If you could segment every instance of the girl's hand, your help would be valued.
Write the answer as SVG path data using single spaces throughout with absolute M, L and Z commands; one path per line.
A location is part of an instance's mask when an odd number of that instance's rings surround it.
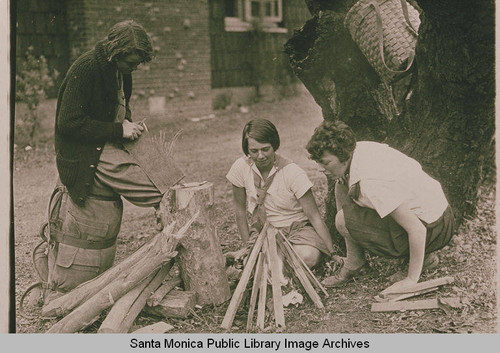
M 406 277 L 406 278 L 393 284 L 381 292 L 380 294 L 386 295 L 391 294 L 400 294 L 405 293 L 412 292 L 414 288 L 417 283 L 417 281 L 413 280 L 408 277 Z
M 122 124 L 123 128 L 123 138 L 125 139 L 134 140 L 141 136 L 142 132 L 145 129 L 142 125 L 131 122 L 127 121 L 129 120 L 124 120 Z

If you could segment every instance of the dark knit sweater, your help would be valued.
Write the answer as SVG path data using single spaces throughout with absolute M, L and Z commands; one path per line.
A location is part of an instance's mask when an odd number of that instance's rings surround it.
M 85 53 L 76 60 L 68 71 L 59 91 L 56 114 L 55 131 L 55 143 L 57 167 L 61 181 L 67 188 L 72 199 L 78 204 L 83 206 L 93 183 L 96 169 L 104 144 L 109 141 L 118 142 L 122 140 L 123 130 L 122 124 L 114 122 L 118 102 L 117 93 L 116 66 L 107 60 L 103 42 L 98 42 L 95 48 Z M 128 105 L 132 88 L 132 80 L 131 75 L 123 75 L 123 80 L 127 111 L 126 118 L 130 120 L 130 112 Z

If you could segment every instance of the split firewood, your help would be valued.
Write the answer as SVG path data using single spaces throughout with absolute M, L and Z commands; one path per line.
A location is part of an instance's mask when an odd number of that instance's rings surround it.
M 324 293 L 325 297 L 329 298 L 329 295 L 325 288 L 313 273 L 309 267 L 308 267 L 304 261 L 297 253 L 288 239 L 279 231 L 278 233 L 280 238 L 283 242 L 287 244 L 287 248 L 291 250 L 291 253 L 295 255 L 294 257 L 301 263 L 305 271 L 307 276 L 312 284 L 314 285 Z M 280 243 L 279 241 L 278 244 Z
M 156 247 L 159 239 L 164 237 L 171 232 L 175 224 L 173 223 L 167 227 L 135 252 L 126 258 L 121 263 L 115 265 L 95 278 L 81 284 L 69 292 L 51 301 L 42 307 L 42 317 L 61 317 L 66 315 L 93 296 L 114 280 L 119 275 L 143 258 L 147 257 L 152 248 Z
M 193 311 L 197 303 L 197 293 L 193 291 L 182 291 L 174 289 L 175 290 L 170 291 L 159 304 L 153 307 L 146 307 L 145 312 L 154 316 L 159 316 L 165 318 L 169 317 L 178 318 L 187 318 Z
M 173 289 L 181 284 L 181 282 L 180 278 L 173 278 L 175 279 L 170 279 L 166 282 L 161 285 L 153 294 L 150 298 L 147 299 L 147 305 L 151 307 L 158 305 L 169 292 Z
M 157 322 L 157 323 L 143 327 L 140 328 L 132 332 L 134 334 L 143 334 L 141 333 L 148 334 L 158 334 L 165 333 L 173 329 L 175 327 L 165 322 Z
M 262 253 L 259 253 L 255 270 L 252 289 L 250 300 L 248 315 L 247 320 L 247 330 L 251 329 L 252 325 L 252 322 L 255 310 L 257 299 L 258 289 L 259 289 L 262 273 L 263 268 L 262 263 L 264 260 Z
M 179 241 L 185 234 L 188 228 L 196 218 L 198 214 L 196 214 L 175 234 L 171 231 L 158 239 L 156 246 L 149 251 L 148 256 L 139 261 L 128 269 L 123 271 L 117 278 L 49 329 L 47 333 L 70 333 L 75 332 L 87 326 L 96 320 L 101 312 L 111 306 L 122 296 L 129 291 L 160 266 L 169 261 L 176 255 L 175 249 Z M 168 227 L 164 229 L 172 229 L 172 227 Z
M 297 254 L 293 252 L 292 247 L 281 239 L 277 242 L 282 250 L 282 251 L 287 262 L 294 271 L 297 278 L 298 278 L 304 289 L 316 307 L 320 308 L 324 308 L 321 298 L 315 290 L 308 278 L 304 269 L 304 267 L 298 258 L 300 258 Z
M 264 330 L 265 326 L 265 314 L 267 294 L 268 276 L 268 267 L 267 260 L 263 255 L 262 268 L 262 274 L 261 279 L 259 285 L 259 293 L 257 317 L 256 325 L 259 329 Z
M 269 224 L 266 222 L 256 241 L 248 258 L 247 262 L 243 271 L 239 282 L 234 292 L 227 310 L 222 323 L 221 327 L 225 329 L 230 329 L 232 326 L 236 312 L 246 290 L 246 287 L 251 275 L 253 268 L 255 264 L 265 238 Z
M 460 304 L 460 298 L 456 297 L 446 298 L 440 299 L 436 298 L 412 301 L 399 301 L 395 302 L 373 303 L 371 308 L 371 312 L 382 312 L 395 311 L 416 310 L 433 309 L 437 309 L 441 307 L 441 300 L 447 305 L 454 307 L 458 307 Z
M 267 253 L 266 255 L 271 269 L 271 279 L 273 299 L 274 314 L 275 318 L 276 327 L 280 329 L 286 329 L 283 306 L 280 277 L 282 273 L 278 263 L 279 259 L 277 251 L 276 237 L 276 233 L 275 229 L 268 231 L 267 242 L 268 242 Z
M 120 298 L 113 306 L 102 323 L 97 333 L 128 333 L 135 320 L 146 304 L 147 300 L 151 295 L 160 285 L 170 270 L 173 260 L 171 262 L 162 266 L 162 268 L 154 272 L 140 284 Z

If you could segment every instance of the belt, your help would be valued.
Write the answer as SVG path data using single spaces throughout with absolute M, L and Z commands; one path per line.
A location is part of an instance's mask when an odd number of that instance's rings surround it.
M 108 239 L 102 240 L 95 240 L 81 239 L 67 234 L 63 234 L 60 230 L 54 227 L 51 231 L 51 240 L 60 243 L 72 246 L 79 248 L 88 249 L 96 249 L 94 250 L 104 249 L 108 248 L 112 246 L 116 243 L 117 236 Z

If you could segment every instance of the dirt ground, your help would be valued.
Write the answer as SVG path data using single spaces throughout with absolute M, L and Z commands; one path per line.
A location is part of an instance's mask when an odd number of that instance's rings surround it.
M 424 280 L 450 275 L 455 277 L 455 282 L 442 288 L 438 293 L 428 294 L 424 298 L 459 296 L 462 301 L 460 308 L 445 307 L 441 309 L 382 313 L 370 313 L 373 296 L 389 285 L 388 277 L 401 266 L 397 260 L 370 257 L 370 267 L 355 281 L 342 288 L 328 290 L 330 296 L 324 299 L 325 309 L 316 309 L 308 299 L 301 306 L 285 308 L 286 332 L 293 333 L 486 333 L 497 332 L 496 268 L 495 193 L 494 182 L 481 187 L 478 217 L 465 222 L 449 246 L 439 252 L 441 262 L 439 268 L 423 275 Z M 315 126 L 321 122 L 321 111 L 308 94 L 304 93 L 299 96 L 275 102 L 264 102 L 250 106 L 250 113 L 241 113 L 236 109 L 216 114 L 216 118 L 197 122 L 165 116 L 148 117 L 148 128 L 154 131 L 163 130 L 169 137 L 182 128 L 182 133 L 175 146 L 174 153 L 178 165 L 186 174 L 185 182 L 208 180 L 214 183 L 217 231 L 224 251 L 239 249 L 240 243 L 231 208 L 231 188 L 224 176 L 234 160 L 241 155 L 241 131 L 246 121 L 257 117 L 270 119 L 276 124 L 282 141 L 279 153 L 293 160 L 306 170 L 314 185 L 313 190 L 321 209 L 326 192 L 326 179 L 317 170 L 315 163 L 309 160 L 304 147 Z M 45 219 L 48 200 L 57 177 L 52 141 L 50 140 L 27 152 L 23 146 L 18 146 L 15 153 L 14 187 L 16 267 L 16 296 L 17 302 L 25 288 L 37 279 L 31 264 L 31 251 L 38 241 L 38 229 Z M 117 263 L 140 246 L 156 232 L 154 210 L 139 208 L 125 202 L 124 217 L 118 243 Z M 190 318 L 183 320 L 176 319 L 168 320 L 175 328 L 172 332 L 196 332 L 200 333 L 223 332 L 219 327 L 227 307 L 226 303 L 217 307 L 207 305 L 197 310 Z M 52 325 L 52 321 L 25 318 L 17 315 L 17 331 L 25 333 L 44 332 Z M 236 315 L 233 332 L 245 332 L 246 313 L 243 308 Z M 152 319 L 140 316 L 136 322 L 137 326 L 152 323 Z M 326 265 L 316 271 L 321 280 L 330 267 Z M 90 327 L 85 332 L 95 332 L 96 327 Z M 43 126 L 54 126 L 50 121 Z M 141 112 L 135 111 L 136 116 L 142 116 Z

